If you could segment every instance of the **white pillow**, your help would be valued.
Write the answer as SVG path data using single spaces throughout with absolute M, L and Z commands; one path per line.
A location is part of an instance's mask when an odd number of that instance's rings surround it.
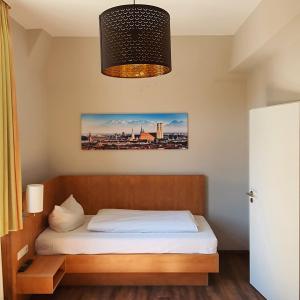
M 51 213 L 48 218 L 50 228 L 58 232 L 64 232 L 71 231 L 81 226 L 84 222 L 84 212 L 82 206 L 76 201 L 72 195 L 60 206 L 56 205 Z
M 69 210 L 74 213 L 80 214 L 84 214 L 84 212 L 83 208 L 76 200 L 73 196 L 72 193 L 61 205 L 61 207 L 65 208 Z

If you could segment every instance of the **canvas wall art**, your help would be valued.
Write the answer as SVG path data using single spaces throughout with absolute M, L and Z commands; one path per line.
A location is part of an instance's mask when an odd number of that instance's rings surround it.
M 81 114 L 81 148 L 84 150 L 125 150 L 166 149 L 188 149 L 188 113 L 147 113 L 143 114 Z

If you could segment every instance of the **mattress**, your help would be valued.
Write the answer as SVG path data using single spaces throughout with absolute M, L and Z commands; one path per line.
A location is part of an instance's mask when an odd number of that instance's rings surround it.
M 217 252 L 217 240 L 211 228 L 203 216 L 195 216 L 195 220 L 199 231 L 190 233 L 116 233 L 96 232 L 88 231 L 87 226 L 92 216 L 85 216 L 85 221 L 83 225 L 75 230 L 68 232 L 56 232 L 48 228 L 41 233 L 36 240 L 35 246 L 37 254 L 42 255 L 69 254 L 122 254 L 155 253 L 169 253 L 192 254 L 212 254 Z

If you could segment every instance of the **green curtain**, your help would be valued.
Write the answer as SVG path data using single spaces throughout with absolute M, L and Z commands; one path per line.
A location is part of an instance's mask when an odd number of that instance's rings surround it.
M 22 229 L 22 190 L 21 181 L 20 158 L 18 129 L 17 122 L 16 99 L 16 94 L 15 81 L 13 71 L 11 45 L 9 29 L 8 13 L 9 7 L 3 0 L 0 0 L 0 68 L 1 73 L 0 84 L 0 237 L 6 234 L 10 231 L 14 231 Z

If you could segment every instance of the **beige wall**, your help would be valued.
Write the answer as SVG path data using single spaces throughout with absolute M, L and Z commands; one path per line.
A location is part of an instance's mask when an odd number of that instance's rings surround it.
M 298 101 L 300 100 L 300 62 L 299 58 L 300 48 L 300 39 L 291 45 L 289 45 L 279 52 L 274 54 L 266 60 L 252 68 L 249 74 L 247 82 L 247 95 L 249 108 L 261 107 L 271 105 L 289 102 Z
M 253 13 L 248 17 L 239 29 L 233 38 L 233 42 L 231 62 L 230 70 L 246 72 L 247 82 L 246 91 L 248 102 L 248 107 L 252 108 L 289 102 L 300 100 L 300 75 L 299 77 L 300 65 L 299 55 L 300 49 L 300 40 L 299 36 L 300 26 L 300 0 L 263 0 Z
M 235 34 L 234 39 L 231 63 L 231 68 L 233 69 L 238 68 L 254 60 L 258 60 L 258 57 L 282 47 L 292 38 L 298 35 L 299 31 L 299 25 L 296 19 L 299 17 L 300 11 L 300 0 L 263 0 L 254 11 L 246 20 Z M 293 30 L 293 36 L 288 35 Z
M 248 247 L 248 203 L 244 193 L 247 189 L 247 117 L 244 80 L 227 73 L 230 58 L 232 42 L 231 37 L 174 37 L 172 41 L 173 63 L 174 70 L 171 74 L 158 78 L 134 80 L 110 78 L 100 75 L 99 64 L 99 38 L 54 38 L 48 66 L 49 158 L 51 174 L 202 174 L 208 175 L 208 217 L 218 236 L 222 248 L 233 249 L 243 249 Z M 80 151 L 80 113 L 127 113 L 129 112 L 189 112 L 190 148 L 186 151 Z
M 175 37 L 172 41 L 174 71 L 170 74 L 159 78 L 135 80 L 114 79 L 102 76 L 99 71 L 99 42 L 97 38 L 52 38 L 42 30 L 27 31 L 13 21 L 12 28 L 15 57 L 18 102 L 21 136 L 23 184 L 41 181 L 47 177 L 62 174 L 183 174 L 203 173 L 208 176 L 208 217 L 217 234 L 222 249 L 243 249 L 248 247 L 248 202 L 244 192 L 248 190 L 247 123 L 247 108 L 300 100 L 300 69 L 298 32 L 300 27 L 299 0 L 264 0 L 240 28 L 235 37 Z M 189 112 L 190 148 L 186 151 L 125 151 L 85 152 L 80 150 L 80 115 L 84 112 L 96 113 L 133 112 Z M 228 73 L 229 68 L 248 72 L 246 81 L 237 75 Z
M 17 95 L 17 101 L 19 120 L 21 153 L 23 186 L 29 183 L 39 182 L 49 176 L 47 137 L 47 94 L 45 82 L 45 63 L 47 58 L 51 40 L 50 36 L 44 32 L 39 30 L 32 30 L 28 31 L 15 22 L 11 20 L 11 25 L 14 50 L 14 61 L 16 77 Z

